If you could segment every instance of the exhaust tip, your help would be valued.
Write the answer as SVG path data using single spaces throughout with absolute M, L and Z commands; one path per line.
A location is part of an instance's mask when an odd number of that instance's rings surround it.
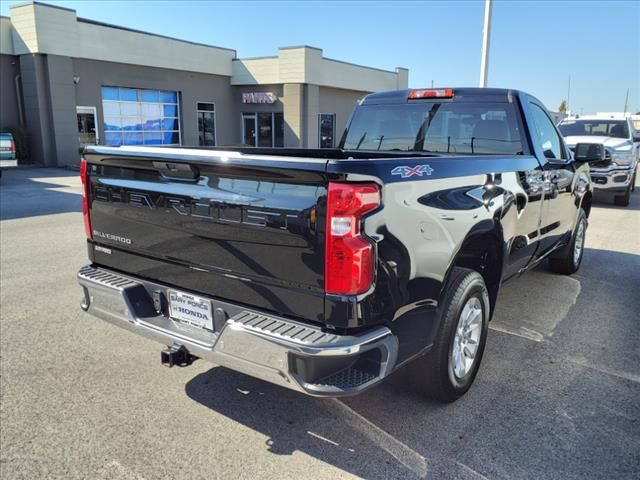
M 90 296 L 87 288 L 83 286 L 83 291 L 84 295 L 82 299 L 81 298 L 80 306 L 82 310 L 86 312 L 89 309 L 91 301 L 90 300 Z

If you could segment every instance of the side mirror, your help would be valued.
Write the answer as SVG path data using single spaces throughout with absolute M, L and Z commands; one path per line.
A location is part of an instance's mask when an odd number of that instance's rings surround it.
M 640 133 L 638 134 L 634 134 L 632 140 L 633 138 L 633 142 L 640 142 Z
M 604 145 L 600 144 L 586 143 L 578 143 L 575 147 L 574 153 L 574 157 L 575 161 L 580 162 L 597 162 L 605 160 L 606 154 L 605 150 Z

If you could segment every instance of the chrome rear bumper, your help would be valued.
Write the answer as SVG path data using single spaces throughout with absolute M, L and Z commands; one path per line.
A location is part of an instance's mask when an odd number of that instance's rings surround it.
M 313 326 L 210 298 L 213 307 L 216 332 L 187 325 L 173 320 L 166 315 L 162 303 L 168 287 L 92 266 L 85 266 L 78 272 L 78 281 L 85 291 L 81 305 L 84 310 L 99 318 L 161 343 L 184 345 L 191 354 L 216 364 L 289 388 L 316 396 L 339 396 L 355 394 L 378 383 L 392 371 L 396 363 L 398 343 L 396 338 L 387 327 L 380 327 L 355 335 L 337 335 Z

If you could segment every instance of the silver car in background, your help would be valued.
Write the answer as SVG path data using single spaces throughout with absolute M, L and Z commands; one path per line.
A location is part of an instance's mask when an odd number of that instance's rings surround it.
M 8 167 L 13 167 L 17 166 L 16 145 L 12 134 L 3 132 L 0 135 L 0 177 L 2 174 L 2 169 Z

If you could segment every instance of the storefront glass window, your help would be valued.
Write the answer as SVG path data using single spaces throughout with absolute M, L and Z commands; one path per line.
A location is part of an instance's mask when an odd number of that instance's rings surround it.
M 110 146 L 129 145 L 175 145 L 180 144 L 180 124 L 178 102 L 178 93 L 174 91 L 169 91 L 103 86 L 102 91 L 102 100 L 105 137 L 105 143 Z
M 272 113 L 258 113 L 258 147 L 273 147 L 273 132 L 272 117 Z
M 274 113 L 274 147 L 284 147 L 284 126 L 283 113 Z
M 335 126 L 335 114 L 319 114 L 319 148 L 334 148 Z
M 282 147 L 284 143 L 284 128 L 283 113 L 265 113 L 261 112 L 257 113 L 242 113 L 243 123 L 243 128 L 242 137 L 243 143 L 250 146 L 265 147 Z
M 199 136 L 199 145 L 204 146 L 215 146 L 215 107 L 213 103 L 198 102 L 197 105 L 198 130 Z

